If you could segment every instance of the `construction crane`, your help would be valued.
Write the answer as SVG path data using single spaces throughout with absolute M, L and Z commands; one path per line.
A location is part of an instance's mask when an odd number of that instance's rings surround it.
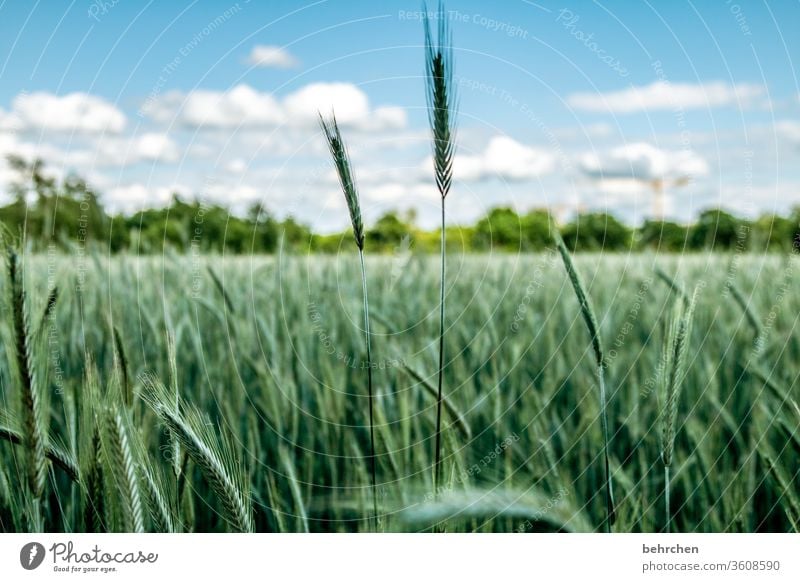
M 673 187 L 683 187 L 689 184 L 691 179 L 688 175 L 682 175 L 667 182 L 664 177 L 659 177 L 649 182 L 654 193 L 653 197 L 652 216 L 653 220 L 659 221 L 663 221 L 665 217 L 664 192 L 666 186 Z

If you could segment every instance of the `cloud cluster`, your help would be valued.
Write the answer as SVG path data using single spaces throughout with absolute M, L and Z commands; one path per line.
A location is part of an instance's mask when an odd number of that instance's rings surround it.
M 283 48 L 278 46 L 270 45 L 257 45 L 252 50 L 247 59 L 247 63 L 256 67 L 266 68 L 289 69 L 297 67 L 300 61 L 293 55 Z
M 39 158 L 51 160 L 64 155 L 61 151 L 49 144 L 36 144 L 20 140 L 18 136 L 12 133 L 0 132 L 0 198 L 7 201 L 9 188 L 12 182 L 18 178 L 16 172 L 12 170 L 7 160 L 7 156 L 16 155 L 28 160 Z M 63 172 L 57 167 L 47 167 L 47 175 L 59 178 L 63 177 Z
M 775 130 L 778 135 L 796 146 L 800 146 L 800 122 L 789 120 L 784 120 L 775 123 Z
M 39 130 L 59 132 L 86 133 L 120 133 L 125 129 L 127 122 L 125 114 L 114 105 L 100 97 L 78 92 L 60 96 L 45 92 L 21 93 L 14 99 L 10 113 L 4 114 L 0 113 L 0 127 L 20 131 Z
M 567 102 L 571 107 L 587 111 L 599 112 L 628 113 L 647 111 L 705 108 L 724 106 L 749 106 L 756 100 L 764 96 L 766 92 L 764 86 L 745 83 L 733 85 L 719 81 L 697 84 L 657 81 L 649 85 L 634 87 L 606 93 L 576 93 L 568 96 Z
M 170 163 L 175 162 L 181 157 L 181 151 L 176 142 L 165 133 L 155 132 L 149 132 L 138 135 L 133 135 L 128 137 L 114 136 L 105 136 L 92 142 L 91 147 L 83 150 L 73 150 L 62 162 L 70 166 L 114 166 L 123 167 L 143 162 L 157 162 Z
M 340 123 L 366 130 L 398 129 L 406 126 L 406 115 L 404 109 L 397 107 L 382 107 L 372 108 L 366 93 L 352 83 L 327 83 L 320 82 L 307 85 L 279 100 L 270 93 L 260 92 L 246 84 L 240 84 L 227 91 L 196 90 L 188 93 L 172 91 L 147 103 L 143 111 L 157 122 L 172 123 L 194 128 L 254 128 L 274 126 L 309 127 L 317 124 L 318 112 L 335 111 Z
M 692 178 L 708 174 L 709 166 L 705 159 L 692 150 L 664 150 L 643 142 L 637 142 L 616 147 L 602 153 L 592 152 L 579 157 L 578 166 L 584 175 L 597 180 L 610 180 L 640 182 L 649 182 L 661 180 Z
M 111 212 L 121 212 L 127 214 L 132 214 L 145 208 L 166 206 L 171 200 L 173 193 L 186 193 L 190 191 L 183 186 L 175 185 L 170 187 L 164 186 L 149 186 L 139 183 L 117 186 L 110 189 L 103 194 L 103 202 Z
M 493 178 L 514 182 L 527 181 L 552 172 L 556 165 L 556 158 L 553 153 L 523 144 L 507 136 L 499 135 L 491 138 L 483 151 L 472 154 L 457 154 L 453 163 L 454 176 L 457 180 L 465 182 L 478 182 Z M 432 158 L 428 156 L 423 165 L 423 171 L 430 175 L 432 165 Z
M 172 163 L 180 158 L 180 149 L 175 141 L 163 133 L 150 132 L 131 136 L 101 136 L 81 145 L 66 149 L 44 143 L 34 148 L 31 144 L 22 144 L 23 157 L 30 159 L 37 157 L 44 159 L 51 166 L 83 171 L 101 167 L 125 167 L 144 162 Z

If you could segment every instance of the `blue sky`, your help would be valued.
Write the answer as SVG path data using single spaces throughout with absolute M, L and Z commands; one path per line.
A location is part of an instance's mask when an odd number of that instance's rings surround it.
M 111 207 L 125 212 L 168 203 L 171 191 L 229 205 L 237 212 L 258 201 L 279 217 L 289 213 L 326 231 L 348 224 L 313 116 L 316 109 L 337 109 L 353 154 L 368 221 L 389 209 L 416 208 L 421 224 L 436 223 L 436 200 L 429 169 L 424 94 L 421 7 L 419 2 L 151 2 L 149 1 L 0 2 L 0 152 L 43 157 L 55 175 L 75 171 L 87 177 Z M 469 221 L 499 203 L 526 209 L 548 205 L 565 217 L 582 209 L 608 210 L 631 222 L 662 212 L 653 203 L 653 183 L 664 183 L 663 215 L 687 221 L 702 208 L 719 205 L 752 215 L 800 204 L 800 88 L 796 72 L 800 43 L 793 31 L 800 19 L 800 2 L 531 2 L 516 0 L 495 3 L 452 0 L 445 6 L 454 41 L 460 109 L 456 186 L 449 202 L 453 221 Z M 0 187 L 13 178 L 7 168 L 0 166 Z

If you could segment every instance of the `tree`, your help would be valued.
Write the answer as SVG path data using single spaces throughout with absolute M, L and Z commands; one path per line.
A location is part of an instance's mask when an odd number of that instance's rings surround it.
M 373 228 L 367 230 L 366 237 L 371 249 L 377 251 L 389 251 L 399 245 L 405 236 L 409 235 L 411 230 L 411 226 L 400 219 L 395 212 L 388 212 L 381 216 L 378 220 Z
M 751 249 L 757 252 L 770 251 L 782 251 L 787 252 L 793 249 L 795 237 L 797 233 L 797 223 L 790 219 L 774 214 L 763 214 L 753 221 L 750 245 Z
M 521 249 L 522 235 L 522 223 L 520 217 L 513 209 L 506 207 L 492 208 L 475 226 L 474 243 L 476 248 L 480 250 L 497 249 L 512 251 L 517 251 Z
M 311 244 L 311 231 L 309 227 L 297 222 L 293 217 L 287 217 L 281 224 L 281 228 L 279 229 L 283 236 L 284 244 L 291 248 L 300 248 L 305 249 Z
M 564 227 L 561 232 L 563 238 L 568 247 L 574 251 L 620 251 L 630 249 L 632 241 L 632 231 L 618 220 L 611 214 L 600 212 L 577 215 L 575 220 Z
M 551 243 L 552 239 L 551 228 L 555 227 L 548 210 L 544 209 L 536 209 L 526 214 L 521 217 L 521 222 L 523 234 L 523 250 L 530 251 L 536 251 L 546 249 Z
M 748 243 L 750 227 L 742 220 L 720 209 L 710 209 L 702 211 L 690 232 L 690 244 L 692 248 L 697 249 L 724 250 L 738 247 L 744 249 Z
M 678 252 L 686 250 L 689 240 L 689 227 L 681 225 L 675 222 L 667 221 L 656 221 L 646 220 L 637 233 L 637 241 L 640 248 L 650 248 L 658 251 L 673 252 Z

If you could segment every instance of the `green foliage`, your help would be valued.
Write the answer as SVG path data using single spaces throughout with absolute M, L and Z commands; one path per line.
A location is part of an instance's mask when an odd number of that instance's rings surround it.
M 48 177 L 41 162 L 29 163 L 20 158 L 11 158 L 19 177 L 11 187 L 12 202 L 0 208 L 0 223 L 13 235 L 25 234 L 27 243 L 42 252 L 52 245 L 61 250 L 96 248 L 113 253 L 162 254 L 166 249 L 183 253 L 270 254 L 277 253 L 280 243 L 286 251 L 332 254 L 339 253 L 346 233 L 318 234 L 290 217 L 279 221 L 260 205 L 255 205 L 243 216 L 233 214 L 226 208 L 174 196 L 167 208 L 145 209 L 128 216 L 107 214 L 97 194 L 79 177 L 69 176 L 60 182 Z M 570 222 L 561 226 L 560 231 L 571 252 L 626 251 L 688 252 L 712 249 L 721 251 L 786 252 L 800 248 L 800 206 L 786 216 L 766 214 L 751 222 L 717 209 L 705 210 L 694 224 L 684 225 L 673 222 L 646 220 L 638 229 L 632 229 L 611 214 L 599 212 L 579 214 Z M 535 209 L 521 215 L 508 206 L 490 209 L 472 225 L 451 225 L 447 227 L 447 250 L 455 252 L 534 252 L 546 249 L 551 238 L 551 217 L 547 209 Z M 390 210 L 378 218 L 372 226 L 362 227 L 371 253 L 395 254 L 407 244 L 417 253 L 434 253 L 440 250 L 440 230 L 426 231 L 417 227 L 413 212 L 400 213 Z
M 193 406 L 180 402 L 176 402 L 174 396 L 158 379 L 146 375 L 141 378 L 145 389 L 143 397 L 154 412 L 165 424 L 174 438 L 179 440 L 197 466 L 201 469 L 206 479 L 221 502 L 226 520 L 233 530 L 241 532 L 253 532 L 252 509 L 247 478 L 240 459 L 238 459 L 229 438 L 217 436 L 212 429 L 212 424 L 202 413 Z
M 752 236 L 750 248 L 756 252 L 771 251 L 788 252 L 800 242 L 800 208 L 795 208 L 789 217 L 783 217 L 773 214 L 763 214 L 752 223 Z
M 411 225 L 404 221 L 394 212 L 388 212 L 379 218 L 373 227 L 368 230 L 366 236 L 371 250 L 384 251 L 389 251 L 400 245 L 405 237 L 410 236 L 411 232 Z
M 553 221 L 550 213 L 545 209 L 535 209 L 528 213 L 521 216 L 521 224 L 524 235 L 523 240 L 523 249 L 529 251 L 539 251 L 543 250 L 549 246 L 551 239 L 553 225 Z
M 710 209 L 702 212 L 690 230 L 689 237 L 692 249 L 729 250 L 738 248 L 742 250 L 747 249 L 750 229 L 746 222 L 720 209 Z
M 616 520 L 616 514 L 610 470 L 609 451 L 609 433 L 607 415 L 607 398 L 605 384 L 605 374 L 604 370 L 607 364 L 600 333 L 599 324 L 585 286 L 580 275 L 575 266 L 571 256 L 557 230 L 554 230 L 554 242 L 564 264 L 567 274 L 579 303 L 581 313 L 590 336 L 597 367 L 597 379 L 600 407 L 600 415 L 603 439 L 604 477 L 605 484 L 606 512 L 604 525 L 607 532 Z
M 46 478 L 40 523 L 46 531 L 121 531 L 140 520 L 145 531 L 220 531 L 249 528 L 247 503 L 252 500 L 252 528 L 265 531 L 366 531 L 372 504 L 366 401 L 367 377 L 361 367 L 365 341 L 353 322 L 360 320 L 362 287 L 358 257 L 186 257 L 85 257 L 85 281 L 80 296 L 73 283 L 76 258 L 56 254 L 56 272 L 50 273 L 51 256 L 24 256 L 29 308 L 37 317 L 45 310 L 51 273 L 60 291 L 54 310 L 62 382 L 56 386 L 52 360 L 34 358 L 37 373 L 52 401 L 47 413 Z M 596 311 L 596 333 L 588 334 L 561 261 L 542 255 L 478 257 L 453 253 L 447 294 L 458 307 L 458 322 L 445 337 L 445 352 L 454 355 L 445 368 L 444 435 L 443 455 L 452 469 L 442 474 L 447 493 L 430 506 L 433 421 L 437 319 L 430 311 L 439 297 L 438 257 L 417 256 L 394 271 L 395 256 L 373 257 L 368 264 L 375 383 L 380 405 L 376 407 L 377 473 L 384 530 L 407 532 L 447 518 L 448 531 L 584 531 L 602 528 L 605 506 L 597 357 L 590 345 L 591 334 L 603 339 L 610 442 L 609 459 L 616 496 L 616 531 L 660 531 L 664 521 L 661 427 L 661 327 L 677 296 L 666 284 L 656 284 L 652 256 L 572 256 L 574 270 L 582 275 Z M 742 255 L 733 278 L 752 314 L 746 317 L 735 300 L 721 300 L 730 276 L 727 256 L 658 257 L 656 264 L 677 281 L 707 283 L 695 301 L 693 342 L 684 348 L 686 361 L 670 435 L 672 531 L 796 531 L 799 516 L 793 506 L 799 471 L 797 365 L 800 343 L 794 319 L 800 308 L 797 257 Z M 16 361 L 10 311 L 1 321 L 7 340 L 0 354 L 0 469 L 8 486 L 0 490 L 0 531 L 30 531 L 29 503 L 22 498 L 27 477 L 21 387 L 12 380 L 9 360 Z M 170 387 L 152 409 L 141 402 L 146 371 Z M 123 405 L 119 348 L 122 344 L 134 396 L 130 409 Z M 754 363 L 754 319 L 762 321 L 758 361 Z M 206 269 L 209 265 L 224 284 L 233 312 Z M 181 445 L 174 453 L 172 429 Z M 757 470 L 746 478 L 754 458 Z
M 521 250 L 524 235 L 520 218 L 513 209 L 504 207 L 490 209 L 487 215 L 479 220 L 475 227 L 475 245 L 483 250 L 496 249 L 511 251 L 517 251 Z
M 637 247 L 644 249 L 651 249 L 658 252 L 683 252 L 690 249 L 689 244 L 689 228 L 674 222 L 668 221 L 646 220 L 637 233 Z
M 128 216 L 108 214 L 96 193 L 79 177 L 68 176 L 60 182 L 47 176 L 43 164 L 38 160 L 31 163 L 13 156 L 9 161 L 19 175 L 12 187 L 13 202 L 0 208 L 0 222 L 13 235 L 25 234 L 25 238 L 35 249 L 45 250 L 51 245 L 63 250 L 77 250 L 95 247 L 115 253 L 124 251 L 158 254 L 170 249 L 180 252 L 223 252 L 235 254 L 258 253 L 275 253 L 282 235 L 287 249 L 303 249 L 309 245 L 311 234 L 310 229 L 290 218 L 279 222 L 258 206 L 251 209 L 247 216 L 236 216 L 223 206 L 205 204 L 198 201 L 185 201 L 175 195 L 167 208 L 145 209 Z
M 632 233 L 630 229 L 612 215 L 607 213 L 596 212 L 579 215 L 575 220 L 564 227 L 561 233 L 568 248 L 574 252 L 587 251 L 624 251 L 630 249 Z

